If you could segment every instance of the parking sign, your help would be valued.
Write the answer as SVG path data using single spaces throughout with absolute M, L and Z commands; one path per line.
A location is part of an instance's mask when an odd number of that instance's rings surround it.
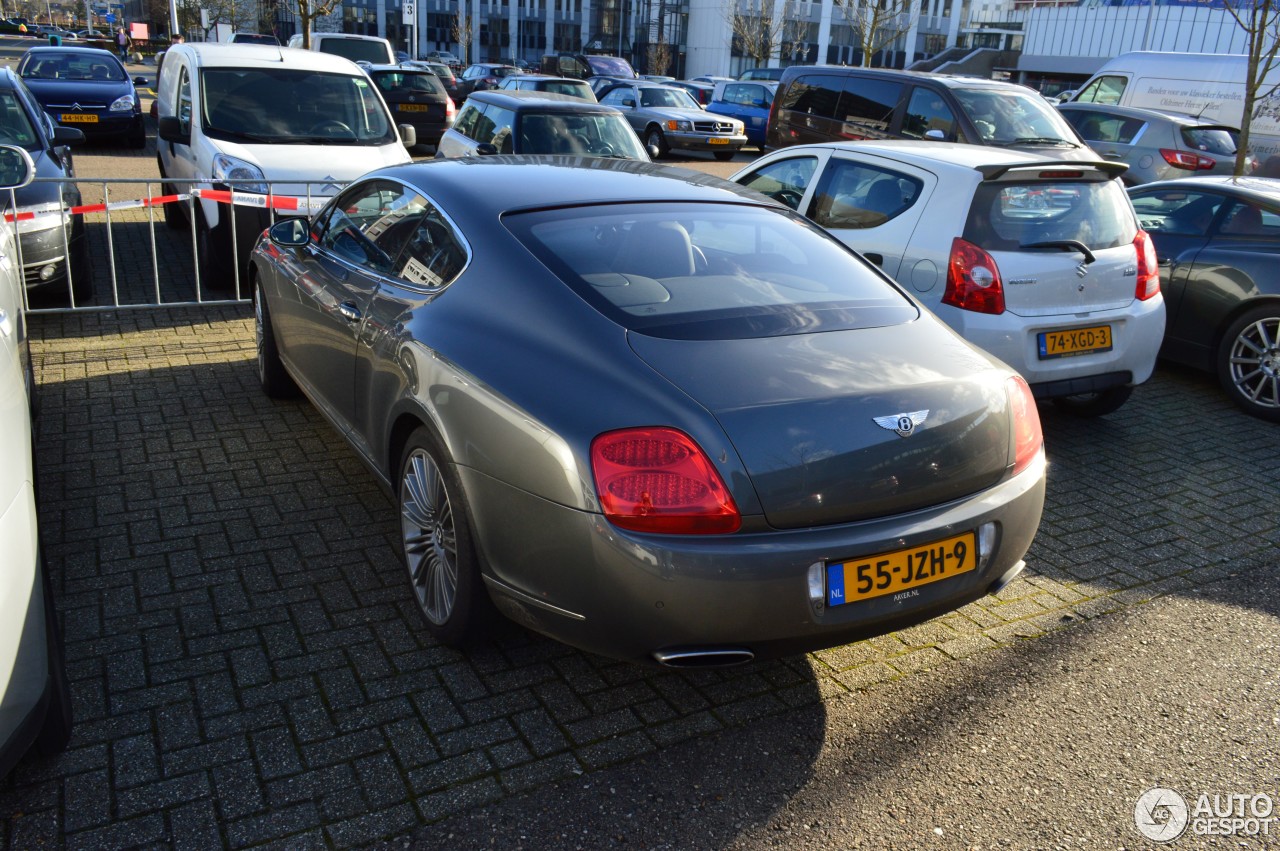
M 410 0 L 404 0 L 402 8 L 403 8 L 403 23 L 410 24 L 415 21 L 415 3 Z

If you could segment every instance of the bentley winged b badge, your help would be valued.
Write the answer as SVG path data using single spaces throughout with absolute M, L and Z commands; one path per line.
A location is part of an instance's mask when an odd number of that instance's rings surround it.
M 873 417 L 874 423 L 887 430 L 894 431 L 901 437 L 907 437 L 913 434 L 915 429 L 925 421 L 929 413 L 927 409 L 914 412 L 877 417 Z

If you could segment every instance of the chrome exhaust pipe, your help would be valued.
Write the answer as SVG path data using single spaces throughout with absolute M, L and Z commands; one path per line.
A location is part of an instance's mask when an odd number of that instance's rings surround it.
M 993 595 L 1007 587 L 1023 570 L 1026 566 L 1024 561 L 1020 561 L 998 578 L 988 589 L 987 593 Z
M 744 648 L 683 648 L 668 650 L 659 650 L 652 653 L 653 658 L 664 666 L 676 668 L 698 668 L 734 666 L 751 662 L 754 658 L 754 653 Z

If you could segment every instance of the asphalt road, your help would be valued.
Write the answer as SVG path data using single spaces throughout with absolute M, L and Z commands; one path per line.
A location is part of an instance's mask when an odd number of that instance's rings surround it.
M 1280 804 L 1277 781 L 1280 764 L 1280 583 L 1273 556 L 1267 564 L 1184 596 L 1170 596 L 1010 647 L 946 664 L 749 727 L 725 732 L 661 754 L 459 816 L 416 831 L 409 842 L 419 848 L 912 849 L 1155 848 L 1135 827 L 1134 806 L 1145 789 L 1167 786 L 1193 801 L 1198 795 L 1265 794 Z M 1270 836 L 1216 838 L 1186 834 L 1175 847 L 1280 847 L 1280 820 L 1270 823 Z
M 1147 789 L 1163 785 L 1187 798 L 1267 795 L 1280 811 L 1280 454 L 1276 428 L 1236 413 L 1206 377 L 1164 366 L 1118 415 L 1083 424 L 1044 410 L 1051 479 L 1045 519 L 1019 588 L 906 634 L 739 674 L 642 676 L 530 636 L 467 659 L 424 645 L 396 609 L 407 591 L 385 552 L 387 505 L 351 454 L 308 406 L 267 403 L 254 391 L 248 311 L 223 307 L 207 311 L 122 311 L 40 320 L 42 522 L 59 580 L 80 723 L 67 756 L 24 764 L 0 785 L 0 843 L 7 847 L 229 846 L 347 847 L 375 842 L 413 848 L 940 849 L 1156 848 L 1135 825 L 1136 802 Z M 154 152 L 88 145 L 75 155 L 80 176 L 154 176 Z M 1280 848 L 1280 821 L 1265 821 L 1269 834 L 1209 837 L 1189 832 L 1169 847 Z M 570 741 L 541 750 L 527 719 L 546 713 Z M 752 158 L 725 164 L 690 156 L 679 164 L 726 175 Z M 409 761 L 408 732 L 430 740 L 420 765 Z M 555 766 L 542 780 L 514 782 L 520 769 Z M 468 720 L 443 723 L 438 698 Z M 614 735 L 607 725 L 622 716 L 634 727 Z M 546 759 L 519 764 L 523 744 Z M 482 738 L 509 721 L 510 738 Z M 682 698 L 695 708 L 671 720 Z

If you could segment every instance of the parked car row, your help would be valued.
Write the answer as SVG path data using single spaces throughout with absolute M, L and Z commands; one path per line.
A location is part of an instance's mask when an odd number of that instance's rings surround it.
M 672 149 L 710 151 L 718 160 L 730 160 L 747 141 L 741 121 L 706 112 L 686 91 L 661 84 L 639 81 L 612 86 L 601 97 L 600 103 L 620 109 L 634 131 L 642 139 L 651 159 L 659 159 Z
M 26 151 L 33 162 L 34 176 L 50 180 L 36 183 L 28 182 L 12 190 L 17 207 L 42 210 L 37 215 L 17 221 L 18 249 L 14 256 L 15 265 L 20 264 L 21 276 L 32 299 L 66 298 L 70 291 L 77 303 L 88 302 L 93 292 L 92 273 L 83 218 L 49 211 L 82 203 L 79 188 L 72 180 L 75 176 L 71 146 L 83 142 L 86 137 L 79 127 L 57 124 L 19 76 L 7 67 L 0 71 L 0 144 L 13 145 Z M 4 192 L 3 201 L 8 202 L 10 193 Z
M 572 96 L 547 92 L 500 89 L 478 92 L 468 98 L 452 126 L 444 132 L 436 151 L 437 159 L 496 154 L 548 154 L 603 157 L 648 161 L 649 157 L 632 130 L 617 110 Z
M 426 627 L 439 642 L 462 647 L 483 634 L 490 607 L 579 648 L 647 664 L 712 667 L 843 643 L 903 628 L 1000 590 L 1021 570 L 1042 513 L 1046 471 L 1036 400 L 1084 417 L 1115 412 L 1150 375 L 1158 354 L 1218 373 L 1224 389 L 1244 411 L 1280 422 L 1280 292 L 1268 273 L 1280 251 L 1280 185 L 1215 177 L 1175 180 L 1157 168 L 1147 184 L 1128 188 L 1122 155 L 1096 157 L 1076 137 L 1022 136 L 1033 131 L 1043 116 L 1004 95 L 1002 116 L 1033 130 L 1000 129 L 974 106 L 1000 88 L 951 80 L 940 89 L 917 80 L 899 91 L 880 139 L 782 145 L 723 182 L 645 163 L 676 147 L 730 157 L 746 143 L 767 145 L 789 81 L 714 81 L 712 107 L 703 111 L 685 92 L 664 83 L 631 80 L 606 91 L 599 105 L 580 84 L 547 75 L 508 75 L 496 91 L 474 90 L 457 108 L 435 72 L 409 63 L 364 64 L 362 76 L 317 55 L 296 68 L 267 58 L 276 49 L 179 46 L 170 51 L 158 85 L 162 174 L 188 181 L 302 193 L 312 171 L 337 194 L 316 216 L 279 222 L 242 253 L 216 205 L 196 202 L 203 275 L 223 280 L 237 256 L 254 303 L 258 380 L 271 397 L 303 392 L 352 444 L 397 502 L 401 558 Z M 6 691 L 0 769 L 34 739 L 42 749 L 65 743 L 70 721 L 53 621 L 46 616 L 28 691 Z M 1226 157 L 1231 127 L 1116 112 L 1099 133 L 1171 164 Z M 26 150 L 0 147 L 0 187 L 19 185 L 76 139 L 7 71 L 17 108 L 45 135 Z M 555 154 L 531 163 L 505 157 L 410 165 L 404 147 L 436 143 L 438 156 Z M 0 351 L 0 413 L 13 411 L 20 346 Z M 19 339 L 0 300 L 0 343 Z M 9 713 L 8 693 L 28 695 L 27 717 Z M 336 175 L 334 146 L 358 176 Z M 0 514 L 0 522 L 33 520 L 34 513 Z

